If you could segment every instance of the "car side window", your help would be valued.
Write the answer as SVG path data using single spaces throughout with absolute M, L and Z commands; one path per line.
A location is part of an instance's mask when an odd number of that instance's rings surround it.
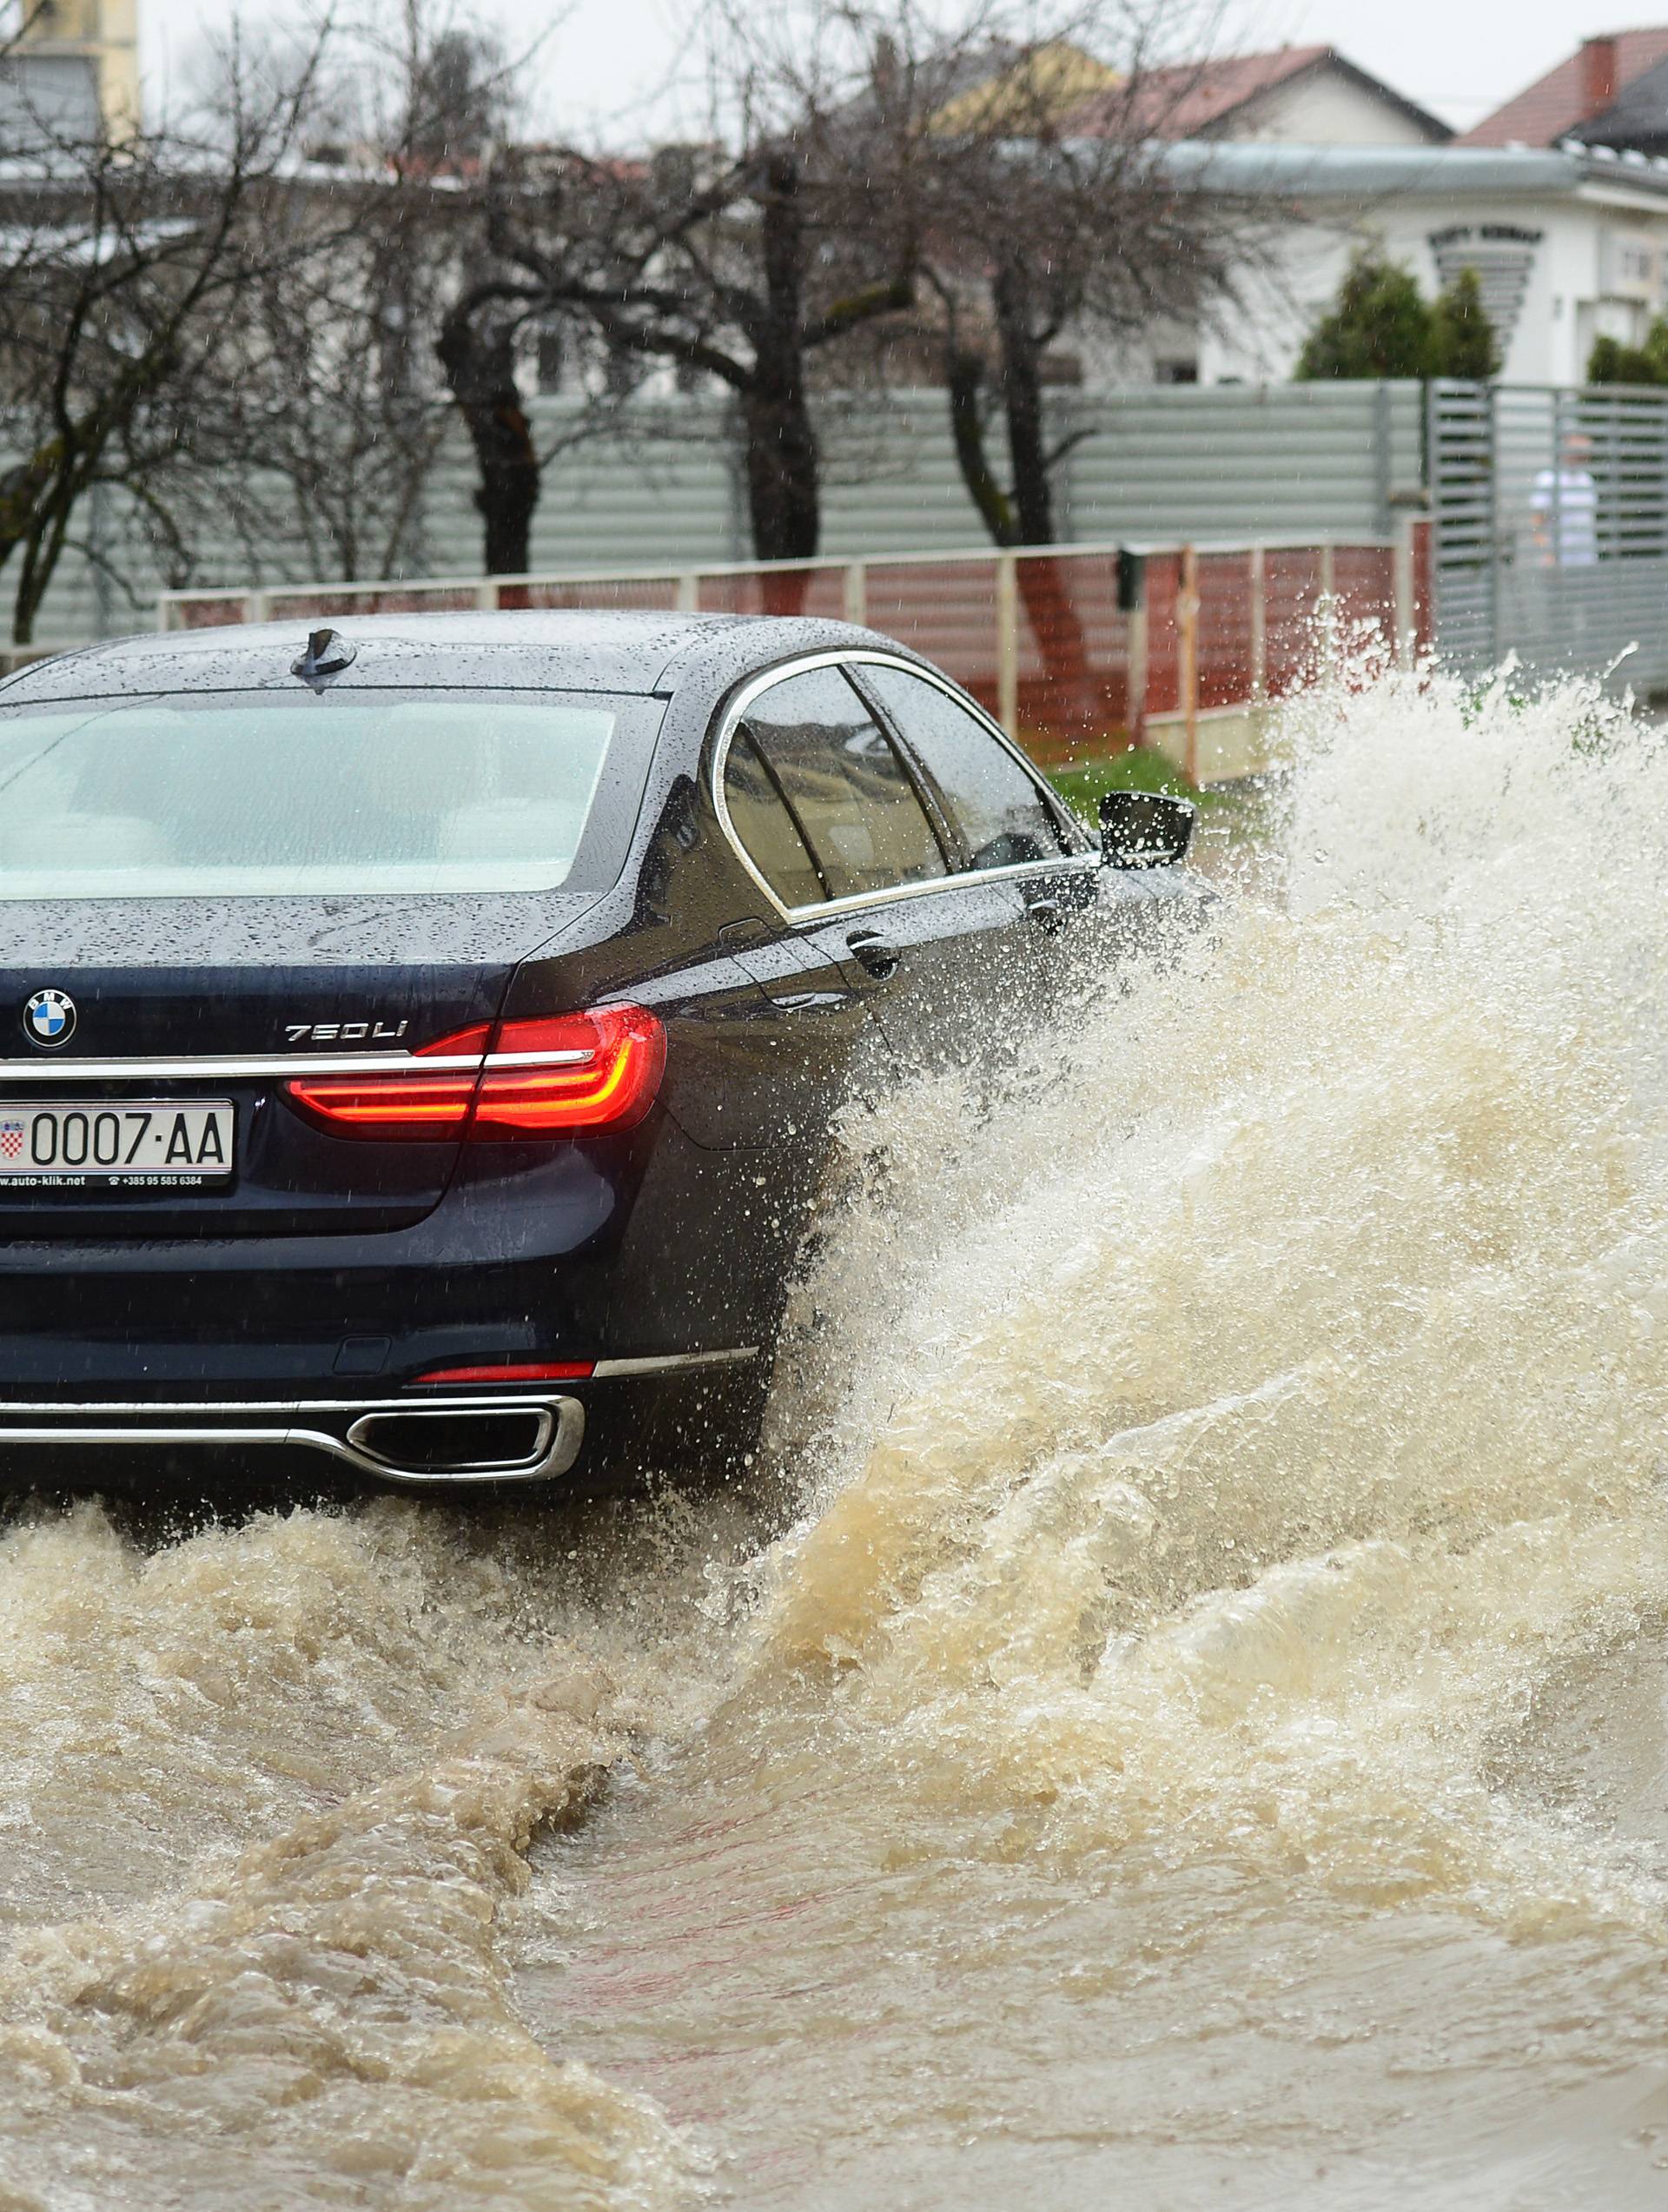
M 893 742 L 840 671 L 831 666 L 802 672 L 767 688 L 748 708 L 740 733 L 750 740 L 794 818 L 831 898 L 851 897 L 943 877 L 948 864 L 917 789 Z
M 744 728 L 737 732 L 729 750 L 724 777 L 725 798 L 733 828 L 746 853 L 778 898 L 787 907 L 819 904 L 828 896 L 797 822 Z
M 904 669 L 865 664 L 861 680 L 871 689 L 928 772 L 968 844 L 975 869 L 989 869 L 1055 858 L 1069 847 L 1046 801 L 1029 773 L 980 721 L 938 686 Z

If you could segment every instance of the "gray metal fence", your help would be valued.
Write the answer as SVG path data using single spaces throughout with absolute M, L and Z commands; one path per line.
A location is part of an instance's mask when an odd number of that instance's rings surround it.
M 1420 387 L 1400 383 L 1158 388 L 1056 395 L 1051 412 L 1059 434 L 1082 434 L 1060 471 L 1058 519 L 1068 542 L 1316 537 L 1355 540 L 1385 537 L 1400 501 L 1422 482 Z M 721 404 L 691 397 L 630 410 L 619 434 L 582 443 L 552 461 L 533 527 L 530 566 L 538 572 L 733 562 L 750 557 L 731 430 Z M 923 390 L 851 398 L 824 408 L 824 554 L 836 560 L 951 551 L 978 540 L 978 520 L 958 477 L 943 394 Z M 103 564 L 78 553 L 65 562 L 38 627 L 43 643 L 67 643 L 147 625 L 164 583 L 255 587 L 340 575 L 297 531 L 268 535 L 236 527 L 236 486 L 226 485 L 199 529 L 190 575 L 164 577 L 145 542 L 142 517 L 114 489 L 87 503 L 77 525 L 103 553 Z M 454 432 L 442 446 L 427 481 L 419 542 L 405 573 L 468 575 L 479 572 L 482 548 L 467 443 Z M 532 409 L 540 446 L 554 447 L 577 414 L 571 402 L 546 398 Z M 0 613 L 9 577 L 0 570 Z
M 1486 387 L 1439 381 L 1429 387 L 1427 423 L 1436 639 L 1446 659 L 1464 670 L 1493 667 L 1511 653 L 1533 674 L 1616 668 L 1616 679 L 1645 692 L 1668 687 L 1668 391 L 1628 387 Z

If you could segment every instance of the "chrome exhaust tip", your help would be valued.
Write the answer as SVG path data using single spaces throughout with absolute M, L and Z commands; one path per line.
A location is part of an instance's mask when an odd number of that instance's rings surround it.
M 347 1446 L 387 1471 L 412 1479 L 482 1479 L 496 1476 L 525 1476 L 542 1470 L 550 1459 L 559 1425 L 557 1410 L 549 1406 L 531 1405 L 504 1408 L 458 1407 L 376 1411 L 361 1415 L 346 1429 Z

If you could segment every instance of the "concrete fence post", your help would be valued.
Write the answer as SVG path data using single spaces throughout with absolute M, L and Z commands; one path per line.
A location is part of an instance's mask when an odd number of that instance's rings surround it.
M 1320 630 L 1321 665 L 1328 675 L 1336 670 L 1339 659 L 1339 629 L 1335 584 L 1335 551 L 1329 540 L 1320 546 L 1320 592 L 1316 607 Z
M 867 625 L 866 563 L 859 559 L 845 563 L 843 579 L 843 608 L 844 620 L 860 627 Z
M 1248 574 L 1250 647 L 1249 688 L 1251 703 L 1260 705 L 1266 701 L 1268 692 L 1267 619 L 1267 568 L 1266 548 L 1259 543 L 1248 550 Z
M 498 579 L 490 577 L 480 579 L 476 587 L 475 600 L 477 610 L 489 612 L 498 611 L 500 604 Z
M 678 575 L 675 586 L 674 611 L 682 613 L 695 613 L 699 610 L 699 577 L 698 573 L 685 571 Z
M 1393 596 L 1394 658 L 1397 667 L 1410 672 L 1415 664 L 1417 619 L 1415 599 L 1414 522 L 1410 515 L 1398 519 L 1393 558 Z
M 1016 560 L 1013 553 L 1003 553 L 996 557 L 995 579 L 997 666 L 997 720 L 1010 737 L 1018 737 L 1018 600 Z
M 1199 624 L 1200 606 L 1198 555 L 1195 545 L 1188 542 L 1181 551 L 1181 587 L 1177 603 L 1178 672 L 1185 733 L 1185 769 L 1189 778 L 1196 782 L 1199 762 Z

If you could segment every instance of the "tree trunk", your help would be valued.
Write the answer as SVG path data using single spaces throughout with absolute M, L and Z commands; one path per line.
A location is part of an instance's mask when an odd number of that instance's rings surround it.
M 464 305 L 447 315 L 435 346 L 448 386 L 469 432 L 480 480 L 473 500 L 484 522 L 484 569 L 491 575 L 525 573 L 530 565 L 531 526 L 541 489 L 541 467 L 515 379 L 512 328 L 500 319 L 478 328 Z
M 1050 545 L 1056 540 L 1041 370 L 1044 341 L 1036 334 L 1026 278 L 1012 263 L 1000 269 L 993 285 L 993 303 L 1002 358 L 1002 389 L 1012 474 L 1012 505 L 1018 543 L 1028 546 Z M 1108 714 L 1104 691 L 1094 679 L 1083 626 L 1072 595 L 1069 576 L 1055 560 L 1029 557 L 1016 564 L 1019 589 L 1046 672 L 1045 692 L 1035 716 L 1055 735 L 1064 738 L 1073 752 L 1091 756 L 1104 747 Z
M 749 390 L 742 395 L 740 412 L 745 437 L 749 517 L 757 560 L 812 561 L 819 542 L 819 461 L 813 427 L 802 389 Z M 803 605 L 808 578 L 803 574 L 766 579 L 767 597 L 780 596 L 785 604 L 769 607 L 771 612 L 798 612 Z
M 53 440 L 24 464 L 9 473 L 0 488 L 0 568 L 21 552 L 20 571 L 14 593 L 11 640 L 15 646 L 32 645 L 35 624 L 64 549 L 74 506 L 91 481 L 94 455 L 83 456 L 74 445 L 60 438 Z
M 993 283 L 992 299 L 1001 355 L 1001 388 L 1009 447 L 1014 507 L 1021 544 L 1041 545 L 1054 543 L 1056 532 L 1041 374 L 1044 341 L 1036 334 L 1027 280 L 1018 268 L 1010 263 L 1000 268 Z
M 820 474 L 818 449 L 806 391 L 804 291 L 805 251 L 798 163 L 791 155 L 778 153 L 769 160 L 760 202 L 764 301 L 753 334 L 752 374 L 739 394 L 750 520 L 755 557 L 762 560 L 814 560 L 820 539 Z M 766 608 L 774 613 L 801 611 L 809 579 L 802 574 L 766 579 Z
M 994 544 L 1009 547 L 1020 540 L 1014 504 L 999 483 L 989 459 L 982 401 L 986 373 L 985 362 L 976 351 L 951 344 L 947 350 L 945 367 L 954 445 L 958 466 L 965 487 Z

